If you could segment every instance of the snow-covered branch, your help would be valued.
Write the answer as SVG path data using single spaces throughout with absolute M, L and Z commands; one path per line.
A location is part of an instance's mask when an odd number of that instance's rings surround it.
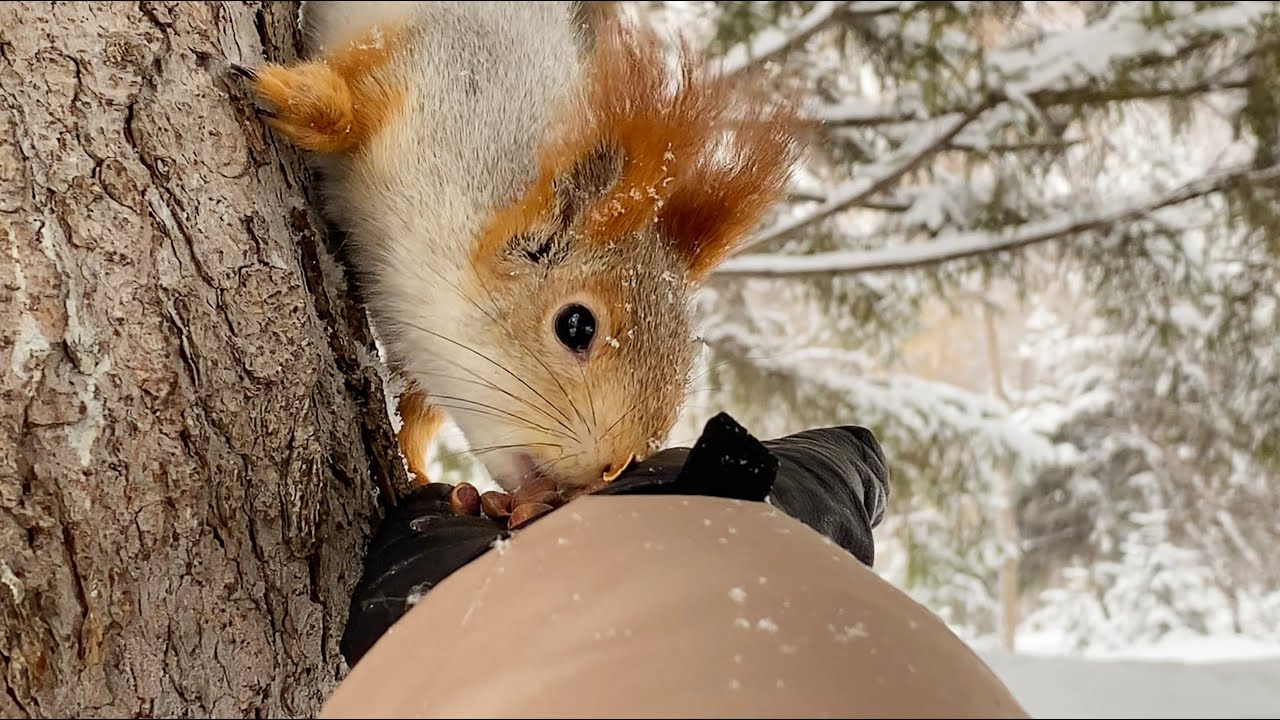
M 1082 87 L 1038 91 L 1029 94 L 1025 97 L 1040 108 L 1064 105 L 1080 105 L 1116 103 L 1172 97 L 1182 97 L 1247 88 L 1249 80 L 1245 72 L 1235 71 L 1223 75 L 1184 83 L 1161 83 L 1153 85 Z M 867 127 L 915 121 L 927 117 L 928 113 L 921 107 L 895 103 L 875 103 L 855 100 L 818 107 L 808 113 L 808 118 L 829 127 Z M 942 112 L 956 112 L 958 108 L 948 108 Z
M 891 157 L 853 173 L 857 178 L 832 191 L 824 202 L 810 213 L 779 222 L 748 241 L 743 249 L 770 242 L 869 200 L 939 151 L 953 147 L 957 135 L 987 111 L 1005 101 L 1028 107 L 1041 107 L 1058 104 L 1144 99 L 1243 87 L 1248 79 L 1233 71 L 1186 83 L 1174 83 L 1140 87 L 1094 86 L 1096 80 L 1109 78 L 1123 64 L 1174 53 L 1204 38 L 1247 27 L 1275 9 L 1280 3 L 1258 3 L 1259 8 L 1246 3 L 1219 10 L 1212 9 L 1167 22 L 1162 33 L 1153 34 L 1144 26 L 1145 16 L 1132 6 L 1119 5 L 1103 19 L 1067 34 L 1081 43 L 1100 43 L 1106 46 L 1096 57 L 1073 56 L 1057 36 L 1034 46 L 1020 46 L 991 53 L 988 64 L 994 76 L 1003 79 L 1003 85 L 966 108 L 934 120 L 940 127 L 900 147 Z M 824 120 L 877 123 L 909 119 L 919 114 L 919 109 L 900 106 L 879 110 L 855 103 L 838 106 Z M 1146 34 L 1128 44 L 1122 43 L 1140 30 Z
M 1194 95 L 1246 86 L 1249 77 L 1239 67 L 1250 52 L 1223 66 L 1226 72 L 1205 78 L 1163 82 L 1153 85 L 1111 83 L 1117 71 L 1166 60 L 1203 46 L 1206 40 L 1244 30 L 1266 16 L 1280 11 L 1280 2 L 1236 3 L 1228 7 L 1192 10 L 1188 16 L 1169 21 L 1156 33 L 1147 28 L 1142 4 L 1119 4 L 1105 17 L 1082 28 L 1041 39 L 1038 43 L 1024 43 L 990 52 L 983 76 L 997 78 L 996 93 L 1041 107 L 1069 104 L 1093 104 Z M 819 106 L 811 110 L 808 117 L 827 126 L 871 126 L 920 120 L 930 114 L 916 98 L 885 102 L 856 99 Z M 962 106 L 935 109 L 940 114 L 965 111 Z
M 840 11 L 851 3 L 845 1 L 824 1 L 815 3 L 815 7 L 788 30 L 772 28 L 760 33 L 755 37 L 729 49 L 720 59 L 720 72 L 725 75 L 732 75 L 780 56 L 790 49 L 803 43 L 834 20 Z
M 993 396 L 975 393 L 956 385 L 897 373 L 881 374 L 871 371 L 871 359 L 855 351 L 831 347 L 779 348 L 776 339 L 763 338 L 732 322 L 707 328 L 703 339 L 718 352 L 739 363 L 767 373 L 796 388 L 798 396 L 816 397 L 857 409 L 860 424 L 877 426 L 886 443 L 912 445 L 952 437 L 956 446 L 977 447 L 993 456 L 1019 455 L 1027 464 L 1052 460 L 1056 448 L 1044 436 L 1008 420 L 1010 407 Z
M 1078 29 L 1056 32 L 1034 43 L 999 49 L 988 55 L 986 65 L 997 77 L 1005 94 L 1011 97 L 1025 97 L 1034 93 L 1058 91 L 1081 87 L 1090 82 L 1111 79 L 1116 71 L 1141 58 L 1172 58 L 1207 37 L 1216 37 L 1247 31 L 1256 23 L 1280 10 L 1280 2 L 1239 2 L 1219 7 L 1200 8 L 1194 3 L 1172 3 L 1164 5 L 1166 13 L 1182 14 L 1153 27 L 1147 3 L 1117 3 L 1105 17 Z
M 940 263 L 988 253 L 1012 250 L 1085 232 L 1106 229 L 1120 223 L 1137 219 L 1157 210 L 1249 183 L 1280 179 L 1280 165 L 1262 170 L 1239 167 L 1206 176 L 1166 193 L 1141 200 L 1126 202 L 1091 214 L 1065 217 L 1025 224 L 1005 233 L 967 232 L 950 233 L 928 242 L 857 251 L 838 251 L 796 256 L 765 254 L 739 256 L 729 260 L 718 269 L 717 274 L 756 277 L 829 275 L 903 269 Z
M 968 113 L 939 119 L 937 128 L 931 133 L 925 134 L 904 145 L 883 161 L 861 171 L 858 178 L 835 189 L 818 208 L 802 216 L 781 222 L 748 240 L 743 249 L 777 239 L 806 226 L 816 223 L 857 204 L 882 191 L 919 165 L 944 146 L 980 114 L 980 108 Z
M 827 126 L 872 126 L 923 119 L 929 116 L 929 111 L 919 104 L 908 106 L 899 102 L 878 102 L 866 99 L 854 99 L 817 106 L 808 112 L 809 119 Z

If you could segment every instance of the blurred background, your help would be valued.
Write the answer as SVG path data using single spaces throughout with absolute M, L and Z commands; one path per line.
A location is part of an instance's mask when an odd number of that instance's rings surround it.
M 877 572 L 938 614 L 980 651 L 1036 716 L 1278 716 L 1280 705 L 1280 228 L 1280 7 L 1261 2 L 867 2 L 615 2 L 615 6 L 699 39 L 727 72 L 763 71 L 778 88 L 800 88 L 807 117 L 822 121 L 785 201 L 703 293 L 703 366 L 673 443 L 689 444 L 712 414 L 726 410 L 761 438 L 822 425 L 862 424 L 880 438 L 893 473 L 888 515 L 877 531 Z M 433 455 L 437 477 L 485 483 L 455 432 L 443 435 Z

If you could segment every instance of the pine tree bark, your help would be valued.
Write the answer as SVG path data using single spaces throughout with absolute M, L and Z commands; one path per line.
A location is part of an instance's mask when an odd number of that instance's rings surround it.
M 346 669 L 337 647 L 370 528 L 378 512 L 376 488 L 401 487 L 406 477 L 397 457 L 371 338 L 347 281 L 327 252 L 328 237 L 314 207 L 304 166 L 260 123 L 242 86 L 226 72 L 226 60 L 286 59 L 296 54 L 296 3 L 16 3 L 0 3 L 0 685 L 0 714 L 6 717 L 197 716 L 312 716 Z

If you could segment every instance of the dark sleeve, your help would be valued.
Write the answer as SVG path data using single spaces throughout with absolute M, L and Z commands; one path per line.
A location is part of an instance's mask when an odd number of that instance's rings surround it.
M 889 473 L 880 447 L 870 431 L 854 426 L 816 429 L 761 443 L 730 417 L 723 413 L 710 420 L 693 448 L 669 448 L 638 464 L 595 494 L 606 495 L 666 494 L 711 496 L 769 503 L 832 540 L 870 567 L 874 560 L 873 530 L 883 519 L 889 488 Z M 418 599 L 446 577 L 489 550 L 495 541 L 513 534 L 500 524 L 482 517 L 454 516 L 448 501 L 451 486 L 437 483 L 417 489 L 388 510 L 367 550 L 362 577 L 355 588 L 340 650 L 352 666 Z
M 809 430 L 761 443 L 723 412 L 708 422 L 693 449 L 671 448 L 632 469 L 596 494 L 680 494 L 713 496 L 767 502 L 834 541 L 869 567 L 874 563 L 873 529 L 883 520 L 889 489 L 889 471 L 881 448 L 870 430 L 855 425 Z
M 847 426 L 812 430 L 763 443 L 780 462 L 768 501 L 777 508 L 821 533 L 856 556 L 869 567 L 874 564 L 874 543 L 872 530 L 883 521 L 889 490 L 889 473 L 881 448 L 870 431 L 861 427 Z

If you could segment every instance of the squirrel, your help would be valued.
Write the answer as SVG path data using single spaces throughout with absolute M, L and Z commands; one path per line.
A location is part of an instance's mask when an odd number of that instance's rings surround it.
M 232 68 L 244 76 L 266 123 L 318 165 L 324 214 L 346 234 L 351 265 L 390 370 L 404 380 L 398 441 L 408 469 L 423 484 L 426 449 L 448 413 L 491 478 L 509 492 L 533 476 L 569 491 L 608 482 L 636 461 L 662 448 L 687 395 L 696 353 L 692 298 L 717 265 L 733 253 L 783 190 L 799 151 L 793 103 L 772 101 L 742 78 L 719 75 L 683 40 L 669 44 L 656 29 L 580 2 L 316 2 L 304 2 L 300 20 L 306 50 L 298 61 Z

